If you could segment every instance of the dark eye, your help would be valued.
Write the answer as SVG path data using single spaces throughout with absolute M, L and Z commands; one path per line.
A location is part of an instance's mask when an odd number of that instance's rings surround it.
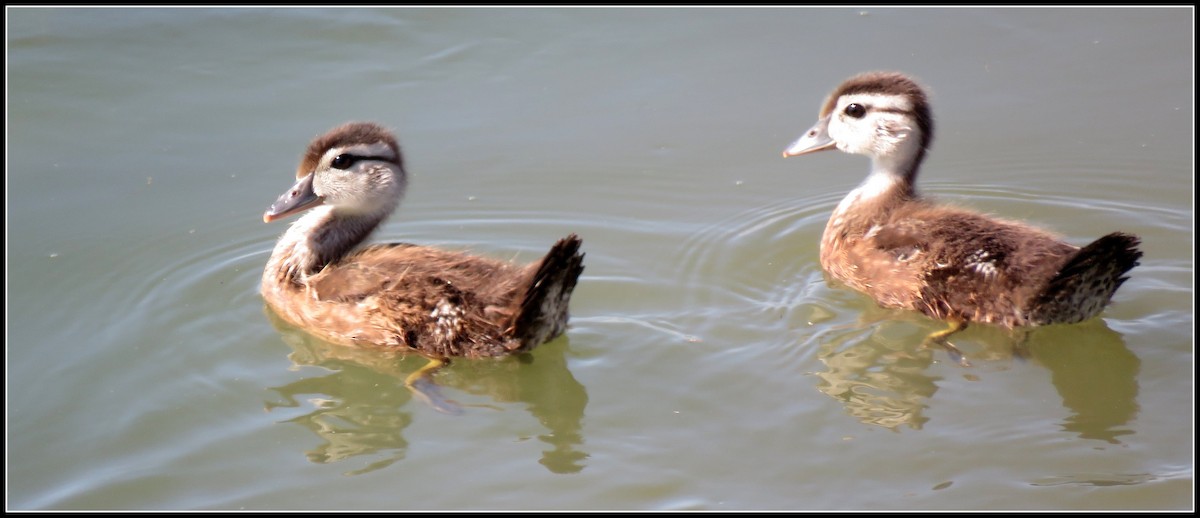
M 866 109 L 863 105 L 856 103 L 851 103 L 844 108 L 844 113 L 849 116 L 856 119 L 861 118 L 866 115 Z
M 355 158 L 353 155 L 345 154 L 341 154 L 334 158 L 331 164 L 333 168 L 345 170 L 354 164 Z

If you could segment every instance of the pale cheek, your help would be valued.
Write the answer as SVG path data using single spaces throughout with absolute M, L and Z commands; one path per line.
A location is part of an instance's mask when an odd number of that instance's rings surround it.
M 837 148 L 841 151 L 846 153 L 857 154 L 862 153 L 866 149 L 864 146 L 865 142 L 860 141 L 853 132 L 846 131 L 846 126 L 843 124 L 839 124 L 830 128 L 829 132 L 831 137 L 835 142 Z
M 837 147 L 843 152 L 855 154 L 871 154 L 874 152 L 870 147 L 870 141 L 865 139 L 856 139 L 852 137 L 837 139 Z

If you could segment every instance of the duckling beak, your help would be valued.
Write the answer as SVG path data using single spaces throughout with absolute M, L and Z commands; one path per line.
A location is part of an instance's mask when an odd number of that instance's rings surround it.
M 801 137 L 783 151 L 783 158 L 791 157 L 831 149 L 835 146 L 835 143 L 828 133 L 829 115 L 822 118 Z
M 263 222 L 268 223 L 323 203 L 324 199 L 316 194 L 313 189 L 313 173 L 309 174 L 297 180 L 295 184 L 278 198 L 263 215 Z

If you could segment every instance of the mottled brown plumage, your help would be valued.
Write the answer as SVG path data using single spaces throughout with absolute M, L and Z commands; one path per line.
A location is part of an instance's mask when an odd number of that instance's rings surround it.
M 1122 233 L 1111 233 L 1080 249 L 1049 232 L 1021 223 L 935 203 L 919 195 L 914 187 L 918 170 L 933 137 L 933 120 L 925 93 L 916 82 L 901 73 L 873 72 L 855 76 L 838 87 L 822 104 L 817 123 L 783 153 L 785 158 L 833 148 L 873 158 L 871 174 L 839 204 L 830 218 L 821 241 L 820 260 L 824 269 L 833 277 L 871 296 L 884 307 L 907 308 L 956 323 L 981 322 L 1008 327 L 1078 322 L 1099 315 L 1141 256 L 1138 237 Z
M 406 188 L 406 176 L 400 149 L 391 132 L 376 124 L 359 122 L 342 125 L 313 140 L 298 166 L 296 184 L 277 200 L 263 216 L 268 222 L 311 208 L 281 236 L 263 272 L 262 293 L 266 302 L 284 320 L 328 341 L 353 346 L 378 346 L 415 351 L 434 359 L 499 356 L 528 350 L 563 333 L 568 319 L 569 298 L 583 269 L 580 238 L 572 234 L 558 241 L 541 260 L 524 266 L 464 253 L 401 243 L 359 246 L 396 207 Z

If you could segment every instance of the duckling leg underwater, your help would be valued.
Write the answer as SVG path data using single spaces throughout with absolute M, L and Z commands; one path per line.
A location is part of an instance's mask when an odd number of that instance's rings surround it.
M 426 365 L 406 377 L 405 385 L 413 394 L 431 407 L 440 412 L 453 415 L 459 415 L 463 412 L 461 406 L 455 401 L 446 398 L 442 395 L 438 386 L 432 379 L 433 373 L 449 364 L 449 360 L 430 358 Z
M 934 344 L 939 345 L 945 348 L 955 362 L 964 367 L 971 367 L 970 363 L 959 349 L 948 341 L 948 337 L 957 332 L 964 330 L 967 326 L 967 322 L 959 319 L 948 320 L 949 326 L 948 328 L 932 333 L 925 338 L 923 342 L 923 346 L 929 346 Z

